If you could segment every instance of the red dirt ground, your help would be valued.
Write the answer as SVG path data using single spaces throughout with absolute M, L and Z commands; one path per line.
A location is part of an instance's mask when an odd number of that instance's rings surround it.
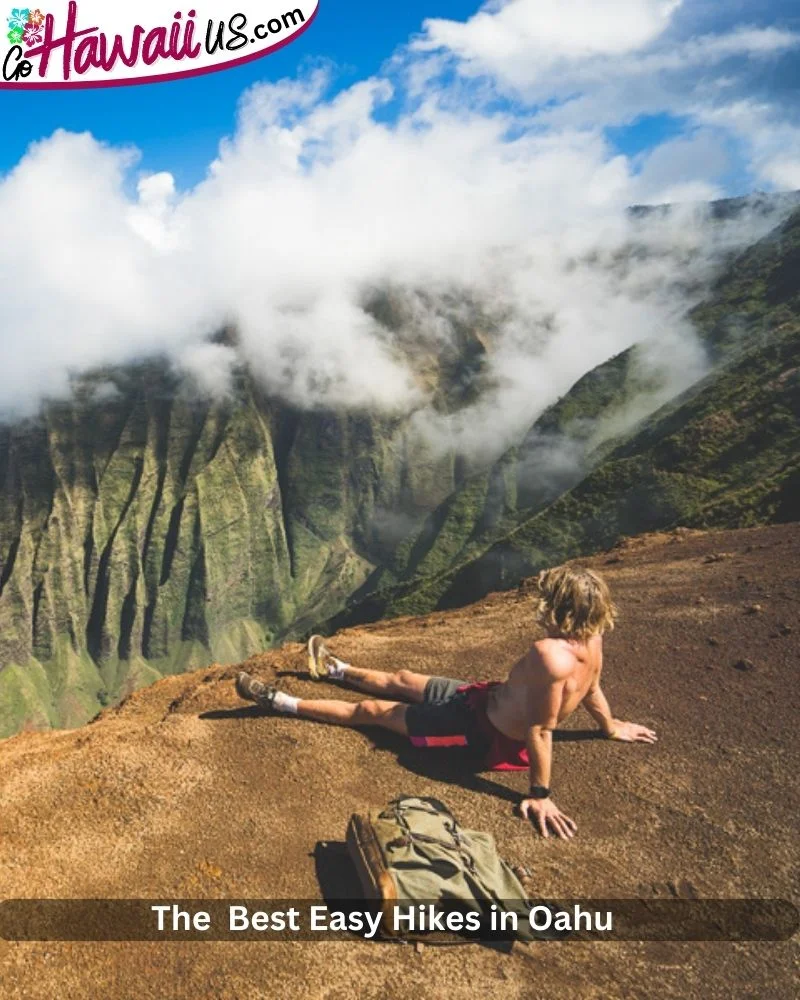
M 233 689 L 234 669 L 219 667 L 158 682 L 80 730 L 23 734 L 0 743 L 0 897 L 210 897 L 319 898 L 320 891 L 313 853 L 318 842 L 342 841 L 349 814 L 364 804 L 380 805 L 399 794 L 434 794 L 447 802 L 465 827 L 490 830 L 507 860 L 527 864 L 541 897 L 653 896 L 688 881 L 699 896 L 780 896 L 798 903 L 798 650 L 800 646 L 800 525 L 732 532 L 678 532 L 634 540 L 585 562 L 605 571 L 623 613 L 618 629 L 607 639 L 605 685 L 614 713 L 657 728 L 661 740 L 653 747 L 578 740 L 556 743 L 554 779 L 556 802 L 579 823 L 574 842 L 543 841 L 515 815 L 509 791 L 523 788 L 526 775 L 493 775 L 464 788 L 453 773 L 385 738 L 376 746 L 369 734 L 243 712 Z M 798 937 L 787 943 L 538 943 L 506 955 L 481 946 L 436 949 L 358 942 L 223 943 L 0 943 L 0 994 L 4 998 L 259 998 L 459 1000 L 478 996 L 608 998 L 668 997 L 785 998 L 797 996 Z M 359 664 L 478 678 L 499 677 L 530 641 L 530 604 L 523 587 L 460 610 L 346 630 L 331 642 L 335 651 Z M 304 668 L 303 648 L 291 644 L 251 659 L 248 667 L 266 679 L 286 671 L 281 686 L 302 695 L 322 695 L 326 688 L 290 673 Z M 580 710 L 565 728 L 586 729 L 592 725 Z

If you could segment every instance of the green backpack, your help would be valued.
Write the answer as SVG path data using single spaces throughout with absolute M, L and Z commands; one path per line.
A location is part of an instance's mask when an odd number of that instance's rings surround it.
M 392 929 L 392 912 L 399 903 L 404 911 L 415 904 L 458 901 L 463 912 L 472 911 L 487 917 L 495 904 L 499 927 L 500 911 L 512 911 L 517 914 L 515 937 L 525 942 L 544 935 L 532 931 L 528 919 L 531 906 L 521 883 L 507 863 L 498 856 L 494 839 L 489 833 L 463 829 L 448 808 L 439 800 L 429 797 L 402 797 L 392 801 L 382 810 L 352 815 L 347 832 L 348 851 L 356 867 L 365 896 L 380 903 L 384 912 L 383 932 L 391 936 L 414 936 Z

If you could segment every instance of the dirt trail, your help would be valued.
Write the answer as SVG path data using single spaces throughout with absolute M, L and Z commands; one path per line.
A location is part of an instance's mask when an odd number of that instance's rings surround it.
M 22 734 L 0 744 L 0 896 L 308 898 L 320 895 L 314 849 L 321 842 L 342 841 L 348 815 L 362 804 L 380 804 L 400 793 L 434 794 L 447 802 L 465 826 L 492 831 L 504 856 L 532 868 L 541 896 L 659 895 L 686 881 L 702 896 L 782 896 L 798 903 L 798 654 L 800 647 L 800 525 L 733 532 L 681 532 L 635 540 L 586 562 L 606 572 L 623 614 L 618 629 L 607 641 L 605 686 L 615 713 L 655 727 L 661 740 L 654 748 L 566 738 L 556 745 L 554 779 L 558 802 L 580 825 L 571 844 L 538 839 L 512 812 L 524 775 L 486 775 L 465 789 L 452 768 L 397 741 L 288 719 L 259 716 L 236 699 L 231 669 L 217 668 L 163 680 L 80 730 Z M 539 944 L 504 955 L 486 948 L 424 949 L 361 942 L 48 944 L 0 944 L 0 994 L 4 998 L 308 998 L 312 1000 L 503 997 L 790 997 L 796 995 L 798 938 L 784 944 Z M 498 677 L 528 643 L 530 604 L 523 588 L 460 610 L 351 629 L 332 640 L 335 651 L 359 664 L 477 678 Z M 249 669 L 297 694 L 320 696 L 327 689 L 293 673 L 305 665 L 301 647 L 294 644 L 249 660 Z M 592 728 L 580 711 L 567 725 L 570 731 Z

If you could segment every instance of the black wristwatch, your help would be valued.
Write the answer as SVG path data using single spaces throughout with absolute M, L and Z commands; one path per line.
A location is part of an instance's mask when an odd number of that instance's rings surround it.
M 547 787 L 539 785 L 534 785 L 529 788 L 528 797 L 535 799 L 544 799 L 550 797 L 550 789 Z

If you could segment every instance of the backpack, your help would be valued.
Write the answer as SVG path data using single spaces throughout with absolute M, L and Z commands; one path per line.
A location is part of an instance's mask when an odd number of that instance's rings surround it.
M 381 930 L 388 936 L 413 936 L 392 931 L 392 912 L 397 904 L 439 903 L 459 901 L 461 912 L 474 911 L 486 917 L 494 903 L 498 910 L 513 911 L 517 914 L 516 938 L 525 942 L 544 935 L 532 931 L 528 919 L 531 906 L 521 883 L 507 863 L 498 856 L 494 838 L 486 832 L 463 829 L 448 808 L 440 800 L 430 797 L 401 797 L 390 802 L 385 808 L 351 815 L 346 840 L 348 852 L 357 870 L 365 897 L 378 903 L 384 914 Z

